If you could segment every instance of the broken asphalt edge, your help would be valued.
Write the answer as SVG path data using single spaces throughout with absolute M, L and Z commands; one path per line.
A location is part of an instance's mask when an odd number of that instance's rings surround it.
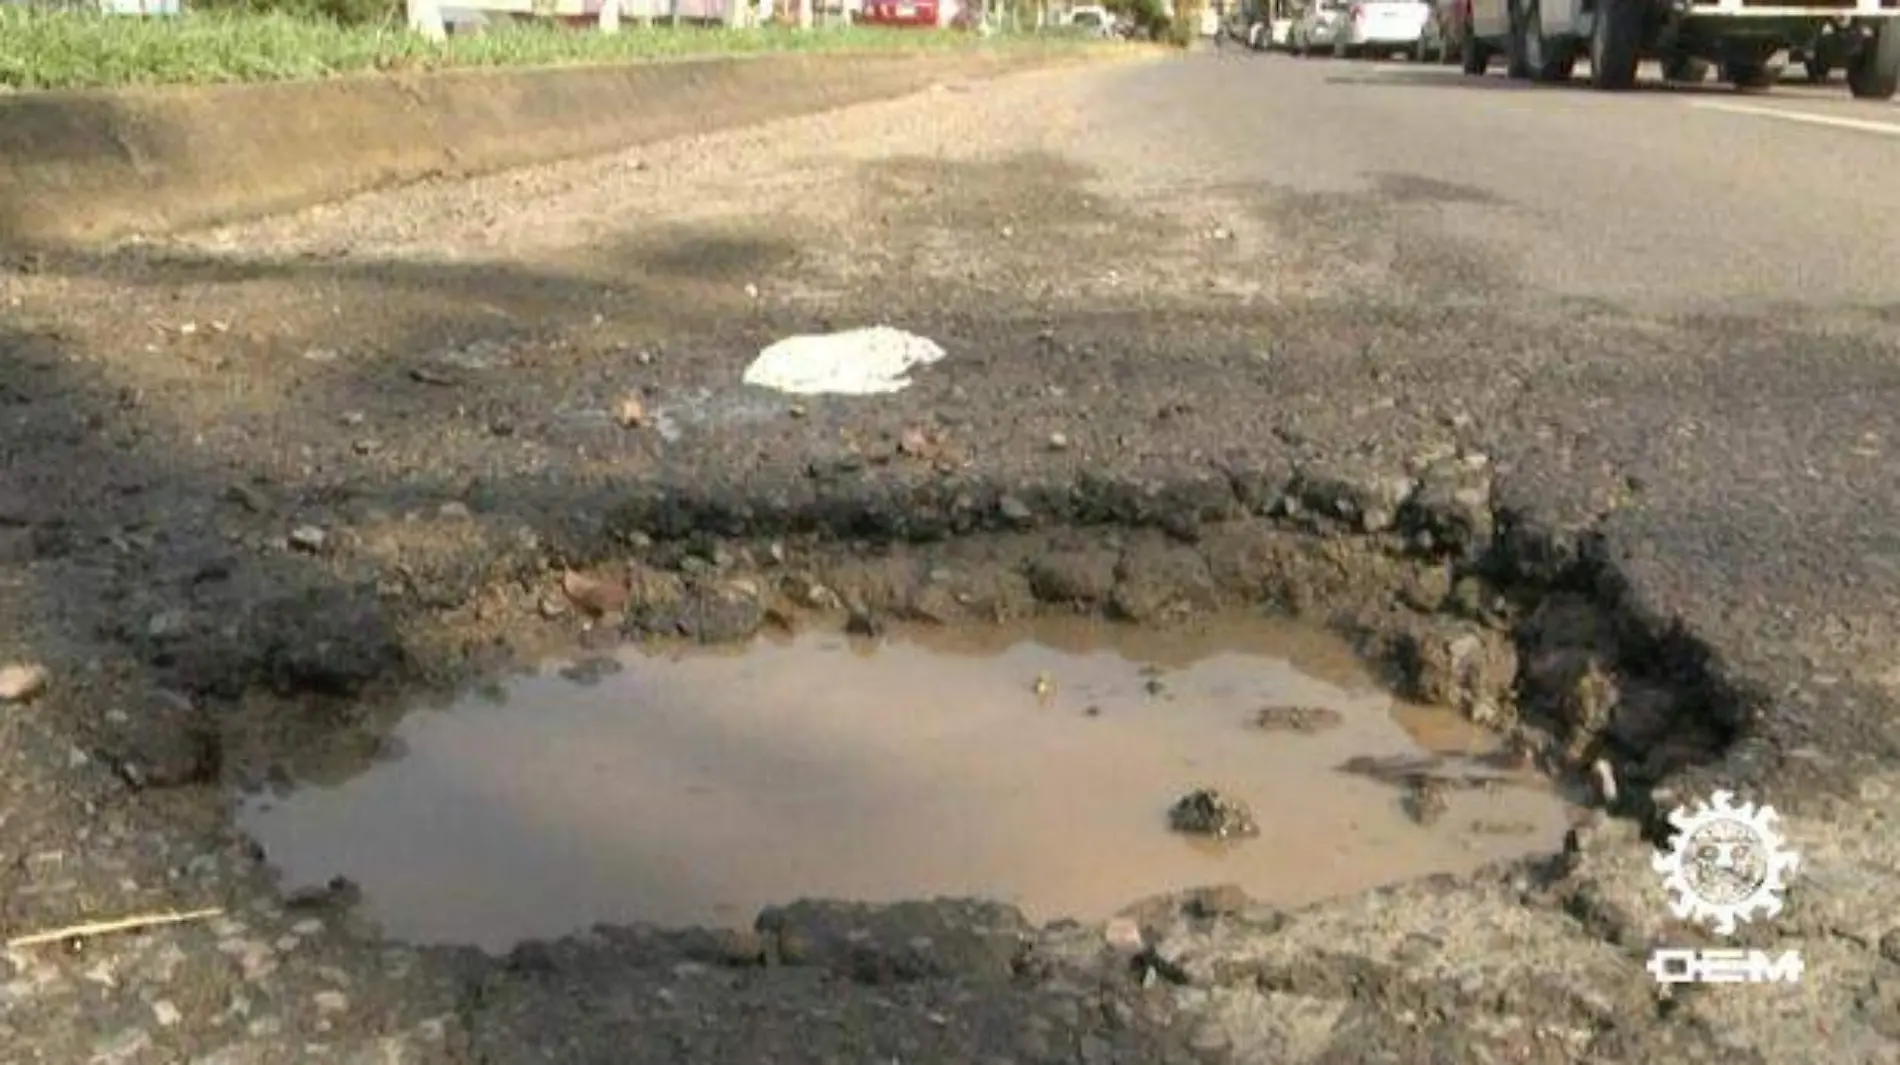
M 486 667 L 434 650 L 426 631 L 496 588 L 513 587 L 534 600 L 559 573 L 628 564 L 660 582 L 635 580 L 625 619 L 629 638 L 684 636 L 709 643 L 745 639 L 757 632 L 784 577 L 901 556 L 880 601 L 862 605 L 899 620 L 983 622 L 989 607 L 918 610 L 915 604 L 945 569 L 986 570 L 1024 588 L 1013 609 L 1088 611 L 1140 622 L 1159 620 L 1179 602 L 1205 609 L 1286 605 L 1271 587 L 1328 585 L 1305 574 L 1271 573 L 1287 556 L 1270 557 L 1240 589 L 1202 544 L 1261 536 L 1310 546 L 1388 603 L 1406 568 L 1430 568 L 1479 579 L 1520 605 L 1517 622 L 1476 622 L 1447 595 L 1385 615 L 1342 608 L 1358 592 L 1336 583 L 1339 600 L 1290 611 L 1346 634 L 1403 689 L 1423 652 L 1407 621 L 1451 620 L 1524 645 L 1524 618 L 1554 595 L 1588 602 L 1612 645 L 1601 655 L 1608 670 L 1675 693 L 1678 718 L 1662 731 L 1676 750 L 1609 741 L 1602 721 L 1565 720 L 1565 692 L 1528 693 L 1524 676 L 1505 677 L 1505 701 L 1556 703 L 1554 772 L 1587 780 L 1603 760 L 1619 782 L 1609 810 L 1660 831 L 1658 801 L 1717 787 L 1759 794 L 1793 810 L 1801 792 L 1836 794 L 1853 782 L 1840 768 L 1870 751 L 1815 751 L 1803 718 L 1774 698 L 1788 678 L 1758 675 L 1692 630 L 1666 603 L 1653 602 L 1617 567 L 1604 514 L 1560 525 L 1542 521 L 1500 489 L 1507 476 L 1479 454 L 1408 472 L 1273 455 L 1155 466 L 1129 471 L 1025 469 L 940 475 L 904 463 L 820 462 L 755 470 L 728 483 L 641 481 L 563 487 L 534 507 L 539 520 L 523 525 L 521 513 L 474 513 L 479 532 L 448 557 L 410 557 L 396 565 L 342 549 L 324 564 L 339 585 L 363 590 L 346 601 L 312 601 L 295 592 L 251 611 L 251 648 L 204 658 L 197 693 L 232 698 L 260 687 L 366 697 L 371 688 L 395 702 L 416 685 L 460 688 Z M 1131 610 L 1109 593 L 1034 586 L 1038 554 L 1107 541 L 1121 571 L 1141 567 L 1145 609 Z M 269 649 L 309 641 L 299 630 L 335 628 L 342 616 L 356 632 L 384 632 L 340 678 L 287 676 Z M 959 545 L 1015 539 L 1016 545 L 980 556 L 949 557 Z M 752 601 L 734 615 L 728 589 L 737 584 Z M 1193 576 L 1181 579 L 1169 554 L 1184 553 Z
M 1686 696 L 1684 729 L 1712 731 L 1719 739 L 1705 754 L 1669 765 L 1666 773 L 1644 772 L 1593 736 L 1576 746 L 1577 764 L 1552 764 L 1553 772 L 1584 775 L 1598 758 L 1607 760 L 1620 780 L 1649 778 L 1642 787 L 1622 787 L 1608 807 L 1666 834 L 1656 798 L 1714 787 L 1781 791 L 1786 751 L 1802 741 L 1770 695 L 1776 684 L 1740 671 L 1664 606 L 1648 602 L 1616 566 L 1602 527 L 1609 515 L 1561 528 L 1499 501 L 1499 473 L 1479 454 L 1478 493 L 1469 494 L 1472 469 L 1454 458 L 1424 471 L 1384 470 L 1330 462 L 1232 457 L 1198 466 L 1110 474 L 1084 469 L 1055 475 L 918 479 L 846 469 L 759 472 L 747 484 L 649 484 L 606 488 L 599 528 L 607 542 L 578 529 L 568 544 L 589 544 L 564 562 L 574 566 L 623 555 L 608 544 L 672 544 L 702 555 L 716 541 L 759 541 L 790 537 L 837 545 L 902 545 L 919 550 L 961 538 L 1046 532 L 1145 530 L 1190 549 L 1220 529 L 1256 524 L 1301 537 L 1337 542 L 1413 565 L 1448 565 L 1458 574 L 1476 574 L 1529 605 L 1562 591 L 1586 598 L 1615 635 L 1615 671 L 1646 676 Z M 1315 620 L 1351 635 L 1374 663 L 1404 671 L 1408 650 L 1388 632 L 1368 631 L 1362 618 L 1316 612 Z M 1116 611 L 1113 602 L 1046 604 Z

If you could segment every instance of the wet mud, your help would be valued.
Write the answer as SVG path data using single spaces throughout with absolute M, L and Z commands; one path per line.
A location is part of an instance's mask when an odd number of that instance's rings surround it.
M 1135 899 L 1227 882 L 1266 902 L 1290 906 L 1559 847 L 1572 809 L 1539 776 L 1487 768 L 1501 741 L 1450 710 L 1394 701 L 1338 638 L 1254 614 L 1224 614 L 1162 631 L 1069 616 L 998 626 L 895 626 L 878 638 L 813 627 L 722 649 L 662 644 L 563 661 L 403 719 L 391 736 L 394 753 L 344 782 L 247 797 L 238 820 L 297 890 L 345 877 L 362 888 L 365 915 L 396 940 L 505 948 L 606 923 L 747 928 L 768 905 L 803 897 L 886 903 L 914 898 L 983 897 L 1014 905 L 1033 920 L 1104 920 Z M 1177 795 L 1214 785 L 1250 810 L 1247 833 L 1180 833 Z M 1362 764 L 1412 764 L 1412 779 L 1385 780 Z M 1414 792 L 1426 779 L 1439 789 L 1430 816 L 1421 816 Z M 1295 732 L 1260 727 L 1285 713 L 1299 720 Z

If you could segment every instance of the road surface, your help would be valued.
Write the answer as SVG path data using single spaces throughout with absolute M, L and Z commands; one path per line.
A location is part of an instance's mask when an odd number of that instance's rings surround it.
M 18 259 L 0 282 L 9 369 L 0 382 L 0 662 L 40 662 L 52 678 L 43 699 L 0 716 L 1 899 L 9 929 L 209 904 L 223 916 L 67 947 L 9 949 L 0 963 L 0 1043 L 10 1061 L 954 1062 L 1900 1061 L 1900 932 L 1894 927 L 1899 467 L 1898 109 L 1799 88 L 1760 98 L 1685 89 L 1612 95 L 1463 78 L 1449 68 L 1301 61 L 1229 51 L 1022 76 L 534 171 L 383 193 L 333 207 L 97 255 Z M 1803 951 L 1809 974 L 1799 987 L 1699 989 L 1661 1001 L 1641 959 L 1672 935 L 1644 849 L 1625 820 L 1580 832 L 1566 860 L 1329 904 L 1286 920 L 1219 899 L 1150 915 L 1141 981 L 1095 928 L 1041 930 L 1027 967 L 1007 915 L 915 910 L 876 918 L 800 910 L 770 940 L 622 931 L 565 941 L 500 961 L 438 949 L 371 947 L 339 898 L 276 899 L 253 852 L 231 835 L 214 782 L 346 775 L 376 753 L 392 699 L 487 668 L 502 634 L 523 647 L 575 638 L 575 621 L 544 605 L 561 566 L 665 549 L 670 536 L 780 538 L 813 527 L 868 542 L 1001 521 L 1018 526 L 998 552 L 1055 549 L 1066 523 L 1148 514 L 1182 541 L 1127 549 L 1144 573 L 1211 565 L 1203 517 L 1279 494 L 1378 504 L 1381 485 L 1461 451 L 1486 470 L 1501 584 L 1601 625 L 1616 670 L 1674 693 L 1668 735 L 1613 760 L 1684 797 L 1724 784 L 1776 804 L 1805 863 L 1782 918 L 1748 943 Z M 758 348 L 788 334 L 884 321 L 937 339 L 949 354 L 902 392 L 862 401 L 764 396 L 738 380 Z M 920 431 L 958 461 L 908 464 L 891 446 Z M 1308 575 L 1292 594 L 1326 607 L 1331 586 Z M 996 576 L 979 557 L 923 568 Z M 1517 635 L 1534 652 L 1560 610 Z

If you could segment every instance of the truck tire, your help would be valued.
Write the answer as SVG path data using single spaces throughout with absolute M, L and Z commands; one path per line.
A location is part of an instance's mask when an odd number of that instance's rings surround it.
M 1516 30 L 1520 37 L 1519 51 L 1533 81 L 1551 83 L 1568 81 L 1574 73 L 1576 54 L 1568 41 L 1553 41 L 1544 37 L 1541 28 L 1541 10 L 1538 0 L 1530 0 L 1525 6 L 1523 16 L 1516 24 Z
M 1513 0 L 1507 7 L 1508 23 L 1505 52 L 1507 78 L 1515 80 L 1532 80 L 1534 74 L 1527 54 L 1526 29 L 1526 15 L 1520 2 Z
M 1771 88 L 1779 76 L 1780 70 L 1765 60 L 1733 60 L 1722 63 L 1722 80 L 1743 91 L 1765 91 Z
M 1487 73 L 1491 59 L 1491 52 L 1488 46 L 1467 28 L 1461 37 L 1460 54 L 1463 73 L 1470 76 L 1482 76 Z
M 1645 17 L 1642 0 L 1597 0 L 1596 11 L 1590 49 L 1592 88 L 1608 91 L 1625 91 L 1634 87 L 1640 59 Z
M 1663 65 L 1663 72 L 1665 80 L 1672 83 L 1693 84 L 1701 84 L 1706 78 L 1711 67 L 1708 61 L 1692 56 L 1677 55 L 1668 58 Z
M 1860 50 L 1851 58 L 1847 67 L 1847 79 L 1852 96 L 1859 99 L 1887 100 L 1893 98 L 1900 87 L 1900 28 L 1883 19 L 1872 38 L 1864 41 Z

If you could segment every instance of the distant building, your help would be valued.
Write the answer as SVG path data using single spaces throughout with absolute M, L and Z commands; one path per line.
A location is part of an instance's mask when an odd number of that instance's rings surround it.
M 180 0 L 98 0 L 100 10 L 107 14 L 135 16 L 175 16 L 181 13 Z

